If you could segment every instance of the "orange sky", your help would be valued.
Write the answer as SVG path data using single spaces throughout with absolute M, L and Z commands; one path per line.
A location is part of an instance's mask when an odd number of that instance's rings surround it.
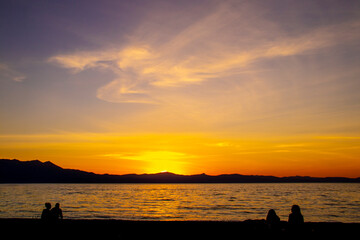
M 77 5 L 51 2 L 38 6 L 24 2 L 2 3 L 0 18 L 0 31 L 4 44 L 0 44 L 2 55 L 0 59 L 0 158 L 51 161 L 62 167 L 104 173 L 120 174 L 168 171 L 183 174 L 216 174 L 231 173 L 285 176 L 296 175 L 360 177 L 360 50 L 360 5 L 358 1 L 334 1 L 325 3 L 321 1 L 215 1 L 210 0 L 168 1 L 109 1 L 80 1 Z
M 0 138 L 2 154 L 24 160 L 36 159 L 49 160 L 65 168 L 74 168 L 101 173 L 123 174 L 132 173 L 154 173 L 164 171 L 168 171 L 180 174 L 196 174 L 204 172 L 211 175 L 226 173 L 234 173 L 283 176 L 298 175 L 323 176 L 340 176 L 357 177 L 359 173 L 358 157 L 360 153 L 358 145 L 360 139 L 355 137 L 317 136 L 249 136 L 245 138 L 223 137 L 206 134 L 134 134 L 128 135 L 110 134 L 68 133 L 70 134 L 7 136 Z

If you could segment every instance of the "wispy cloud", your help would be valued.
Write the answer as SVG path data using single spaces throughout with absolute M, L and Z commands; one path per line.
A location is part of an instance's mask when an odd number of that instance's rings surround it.
M 360 140 L 360 136 L 319 136 L 315 137 L 315 139 L 326 140 Z
M 303 54 L 335 45 L 359 39 L 359 22 L 344 23 L 313 29 L 309 29 L 300 35 L 292 36 L 285 33 L 276 25 L 255 14 L 260 9 L 237 9 L 225 3 L 209 11 L 209 13 L 190 22 L 186 25 L 180 27 L 164 17 L 160 26 L 153 23 L 151 18 L 134 31 L 127 44 L 120 48 L 105 49 L 100 50 L 59 55 L 51 57 L 49 61 L 56 63 L 75 72 L 79 72 L 91 68 L 105 68 L 115 73 L 117 77 L 97 91 L 97 98 L 111 102 L 154 103 L 160 102 L 157 93 L 170 88 L 201 84 L 210 79 L 218 79 L 239 74 L 239 72 L 251 69 L 255 71 L 260 69 L 252 69 L 252 63 L 266 59 Z M 184 14 L 183 21 L 187 22 L 188 15 Z
M 104 157 L 121 160 L 132 161 L 130 162 L 134 161 L 138 163 L 141 162 L 146 166 L 146 172 L 154 172 L 167 171 L 171 171 L 179 173 L 183 172 L 183 167 L 192 165 L 191 160 L 198 157 L 196 156 L 185 153 L 170 151 L 143 151 L 145 152 L 131 153 L 121 153 L 107 154 L 103 155 Z
M 101 156 L 103 156 L 121 159 L 133 160 L 138 161 L 181 161 L 185 159 L 194 158 L 197 156 L 187 154 L 185 153 L 169 151 L 145 151 L 147 152 L 131 153 L 119 153 L 105 154 Z
M 23 74 L 15 70 L 8 65 L 3 63 L 0 63 L 0 76 L 1 76 L 5 78 L 9 79 L 16 82 L 23 82 L 26 78 L 27 77 Z

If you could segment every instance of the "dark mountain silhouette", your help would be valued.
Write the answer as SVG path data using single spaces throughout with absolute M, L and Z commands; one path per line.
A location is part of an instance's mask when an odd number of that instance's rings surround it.
M 316 177 L 300 176 L 282 177 L 255 175 L 225 174 L 214 176 L 204 174 L 192 175 L 180 175 L 168 172 L 152 174 L 131 174 L 121 175 L 99 174 L 79 170 L 69 169 L 65 169 L 58 166 L 49 161 L 43 162 L 37 160 L 29 161 L 20 161 L 15 159 L 11 160 L 7 159 L 0 159 L 0 183 L 278 183 L 311 182 L 360 182 L 360 178 L 330 177 L 320 178 Z

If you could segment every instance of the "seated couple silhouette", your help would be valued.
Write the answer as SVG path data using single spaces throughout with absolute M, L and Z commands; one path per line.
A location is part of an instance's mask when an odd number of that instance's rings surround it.
M 293 205 L 291 209 L 291 213 L 289 215 L 288 219 L 288 223 L 293 224 L 300 224 L 304 223 L 304 219 L 299 206 L 297 205 Z M 274 209 L 270 209 L 266 218 L 266 222 L 269 224 L 276 224 L 280 223 L 280 219 L 277 215 Z
M 46 204 L 45 202 L 45 209 L 43 209 L 41 216 L 41 218 L 42 220 L 47 222 L 52 221 L 58 221 L 59 219 L 63 219 L 63 216 L 61 208 L 59 203 L 56 203 L 54 208 L 51 209 L 51 204 L 47 202 Z

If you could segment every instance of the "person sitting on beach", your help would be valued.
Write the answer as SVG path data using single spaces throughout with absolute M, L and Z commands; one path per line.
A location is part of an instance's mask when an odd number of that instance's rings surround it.
M 54 208 L 51 209 L 51 215 L 53 219 L 53 220 L 57 221 L 55 220 L 63 219 L 62 209 L 61 211 L 60 206 L 60 204 L 58 203 L 56 203 Z
M 271 225 L 278 224 L 280 223 L 280 219 L 277 215 L 274 209 L 270 209 L 268 212 L 266 219 L 266 223 Z
M 49 221 L 51 218 L 51 204 L 47 202 L 46 204 L 45 202 L 45 209 L 43 209 L 41 216 L 41 220 L 45 221 Z
M 297 205 L 293 205 L 291 209 L 291 213 L 289 214 L 288 223 L 293 224 L 300 224 L 304 223 L 304 219 L 302 213 L 301 215 L 300 207 Z

